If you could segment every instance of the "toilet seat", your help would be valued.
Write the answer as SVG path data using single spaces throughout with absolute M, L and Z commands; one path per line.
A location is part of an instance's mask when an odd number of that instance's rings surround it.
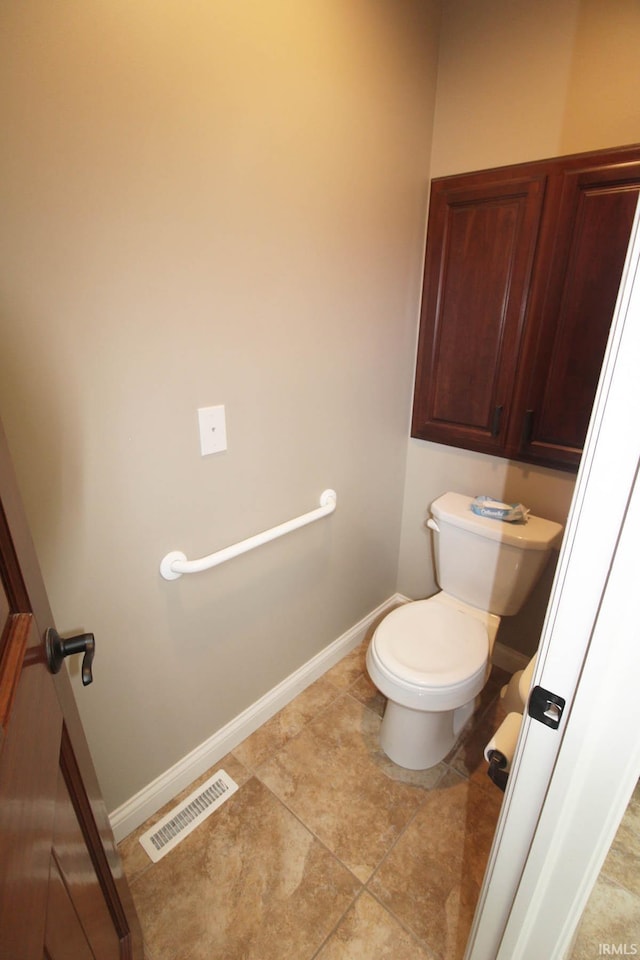
M 475 697 L 485 685 L 489 654 L 489 635 L 480 610 L 475 617 L 438 597 L 410 602 L 396 609 L 383 620 L 375 631 L 367 656 L 367 665 L 373 682 L 389 698 L 405 706 L 421 710 L 444 710 L 455 709 Z
M 486 628 L 479 620 L 444 604 L 427 600 L 405 604 L 383 620 L 376 632 L 376 650 L 389 670 L 401 679 L 427 686 L 455 685 L 485 666 L 488 654 L 488 637 Z

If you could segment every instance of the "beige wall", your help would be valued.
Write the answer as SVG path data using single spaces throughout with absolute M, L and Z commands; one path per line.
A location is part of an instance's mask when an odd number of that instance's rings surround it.
M 450 0 L 444 5 L 431 170 L 433 177 L 640 141 L 640 59 L 636 53 L 640 36 L 640 5 L 634 0 L 544 0 Z M 423 524 L 430 501 L 449 488 L 471 495 L 486 493 L 527 504 L 533 512 L 561 522 L 567 517 L 574 484 L 572 475 L 410 439 L 408 449 L 398 590 L 416 599 L 435 592 L 430 541 Z M 535 652 L 551 579 L 547 576 L 523 612 L 500 625 L 500 641 L 528 655 Z
M 94 685 L 76 692 L 109 810 L 128 799 L 382 602 L 395 590 L 410 395 L 435 87 L 439 2 L 420 0 L 272 2 L 246 5 L 226 0 L 86 3 L 6 0 L 0 13 L 0 87 L 3 93 L 2 212 L 0 406 L 60 632 L 91 628 L 97 636 Z M 315 507 L 323 488 L 335 487 L 340 501 L 334 517 L 208 573 L 167 584 L 158 574 L 159 559 L 171 548 L 200 556 Z M 225 403 L 229 451 L 203 460 L 199 455 L 196 408 Z

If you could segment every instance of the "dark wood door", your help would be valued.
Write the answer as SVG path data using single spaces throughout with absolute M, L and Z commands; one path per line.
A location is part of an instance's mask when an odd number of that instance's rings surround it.
M 640 184 L 640 160 L 623 157 L 586 162 L 573 161 L 574 168 L 561 170 L 555 190 L 552 228 L 543 231 L 539 248 L 537 273 L 538 283 L 531 305 L 531 346 L 526 349 L 531 357 L 516 405 L 518 412 L 511 439 L 514 455 L 532 462 L 576 469 L 581 457 L 626 256 Z
M 49 670 L 43 637 L 53 620 L 19 498 L 3 432 L 0 427 L 0 956 L 1 960 L 114 960 L 142 960 L 142 944 L 139 926 L 100 794 L 66 669 L 53 676 Z
M 412 428 L 412 436 L 496 454 L 504 453 L 545 185 L 545 174 L 497 170 L 433 181 L 431 194 Z

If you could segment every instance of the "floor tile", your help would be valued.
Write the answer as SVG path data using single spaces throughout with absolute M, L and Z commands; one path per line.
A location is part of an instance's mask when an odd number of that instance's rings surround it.
M 369 884 L 369 888 L 387 908 L 442 960 L 457 960 L 463 955 L 503 796 L 497 789 L 495 795 L 450 771 L 429 794 L 413 820 Z
M 594 888 L 582 918 L 570 955 L 570 960 L 591 960 L 604 954 L 614 955 L 614 946 L 618 955 L 637 954 L 640 944 L 640 899 L 601 874 Z
M 386 698 L 374 685 L 367 675 L 361 675 L 349 688 L 350 695 L 373 711 L 382 718 L 386 704 Z
M 361 895 L 317 956 L 317 960 L 435 960 L 435 955 L 422 946 L 371 896 L 366 892 Z
M 252 777 L 244 786 L 183 842 L 132 884 L 132 893 L 142 921 L 144 937 L 153 960 L 210 960 L 217 957 L 250 960 L 310 960 L 353 901 L 361 885 L 259 781 Z
M 222 769 L 240 786 L 248 780 L 250 773 L 232 754 L 228 754 L 215 765 L 173 798 L 138 828 L 119 843 L 118 848 L 128 880 L 130 883 L 151 867 L 153 863 L 139 842 L 139 837 L 149 829 L 202 783 L 209 779 L 216 772 Z
M 476 704 L 475 716 L 444 763 L 427 772 L 411 772 L 396 766 L 380 750 L 378 736 L 385 701 L 367 677 L 365 663 L 367 640 L 119 845 L 145 933 L 145 960 L 448 960 L 461 960 L 503 796 L 487 777 L 483 749 L 505 714 L 497 696 L 508 676 L 495 668 Z M 604 945 L 637 944 L 639 940 L 638 851 L 640 832 L 640 791 L 637 787 L 579 927 L 571 960 L 591 960 Z M 216 770 L 223 768 L 242 788 L 163 860 L 153 865 L 138 842 L 139 835 Z
M 258 776 L 361 881 L 366 881 L 399 835 L 444 771 L 442 766 L 419 772 L 404 771 L 390 762 L 381 751 L 378 744 L 380 717 L 345 693 L 258 771 Z
M 453 960 L 462 954 L 502 796 L 486 776 L 482 751 L 497 718 L 495 701 L 504 678 L 495 673 L 478 700 L 475 719 L 445 763 L 427 771 L 407 771 L 392 763 L 379 748 L 379 731 L 385 700 L 367 677 L 365 661 L 369 638 L 128 838 L 119 845 L 145 933 L 145 960 L 400 960 Z M 158 864 L 152 864 L 137 840 L 140 834 L 220 767 L 226 770 L 242 788 Z
M 608 877 L 622 886 L 640 899 L 640 837 L 623 821 L 618 830 L 601 871 Z
M 233 754 L 249 769 L 254 770 L 279 750 L 324 708 L 339 696 L 339 691 L 325 677 L 321 677 L 234 749 Z
M 369 642 L 368 638 L 348 654 L 344 657 L 333 667 L 328 670 L 323 676 L 341 690 L 345 691 L 361 676 L 366 673 L 365 657 Z
M 370 640 L 370 633 L 362 643 L 325 674 L 326 678 L 342 691 L 348 691 L 355 698 L 382 717 L 387 699 L 377 689 L 370 679 L 366 667 L 366 655 Z

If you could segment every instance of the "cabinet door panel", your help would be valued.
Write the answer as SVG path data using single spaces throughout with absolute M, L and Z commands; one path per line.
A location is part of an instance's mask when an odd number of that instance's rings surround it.
M 431 200 L 412 436 L 492 452 L 503 450 L 519 350 L 545 179 L 537 177 L 476 183 L 474 177 L 434 182 Z
M 537 331 L 537 342 L 525 404 L 526 424 L 519 453 L 529 460 L 570 467 L 578 465 L 587 429 L 616 300 L 640 184 L 640 163 L 628 163 L 592 169 L 565 172 L 554 245 L 540 252 L 541 275 L 548 278 Z
M 495 360 L 501 355 L 504 342 L 509 283 L 517 240 L 519 204 L 518 200 L 465 205 L 452 208 L 449 218 L 445 272 L 436 340 L 433 416 L 435 420 L 487 430 L 496 401 L 500 396 L 500 380 Z M 481 322 L 470 323 L 469 318 L 475 314 Z

